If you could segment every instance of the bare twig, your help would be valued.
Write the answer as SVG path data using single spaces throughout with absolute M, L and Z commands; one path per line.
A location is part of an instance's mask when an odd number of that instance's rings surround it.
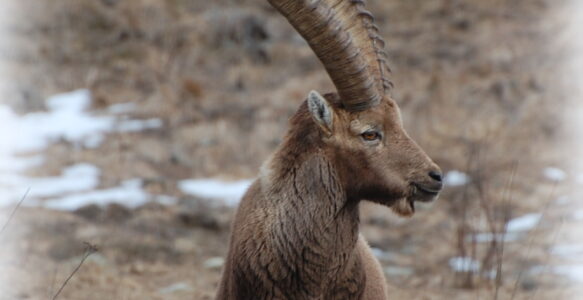
M 499 292 L 502 285 L 502 271 L 504 251 L 505 241 L 506 236 L 507 232 L 507 226 L 511 218 L 511 212 L 507 212 L 503 217 L 502 224 L 499 234 L 500 240 L 495 249 L 496 267 L 495 286 L 495 290 L 494 299 L 498 300 L 499 296 Z M 518 161 L 514 162 L 509 180 L 507 183 L 507 196 L 503 198 L 504 204 L 508 209 L 511 207 L 513 186 L 519 163 Z M 498 235 L 494 234 L 493 236 L 493 240 L 496 241 Z
M 91 244 L 87 242 L 85 242 L 86 248 L 83 256 L 80 262 L 77 266 L 63 283 L 57 292 L 53 297 L 52 300 L 58 299 L 57 298 L 73 276 L 74 276 L 81 267 L 87 258 L 94 253 L 98 251 L 98 249 L 96 245 Z
M 562 217 L 559 219 L 559 223 L 557 228 L 555 232 L 554 233 L 552 240 L 551 245 L 555 245 L 558 239 L 560 233 L 565 222 L 565 219 L 566 218 Z M 541 273 L 545 273 L 550 266 L 551 262 L 550 261 L 552 255 L 553 254 L 549 252 L 544 262 L 542 268 Z M 536 299 L 539 291 L 541 289 L 537 289 L 532 297 L 532 299 Z M 562 300 L 562 297 L 558 297 L 561 298 Z
M 30 189 L 29 187 L 23 196 L 12 211 L 8 218 L 0 230 L 0 236 L 1 236 L 14 216 L 16 212 L 20 207 L 24 201 L 30 191 Z
M 538 231 L 538 229 L 543 220 L 544 220 L 550 206 L 553 201 L 556 187 L 557 187 L 557 183 L 555 182 L 552 187 L 549 197 L 544 207 L 540 218 L 532 231 L 534 232 Z M 526 268 L 522 268 L 519 272 L 518 276 L 516 280 L 512 291 L 511 298 L 512 300 L 515 297 L 520 280 Z M 532 236 L 529 242 L 526 254 L 524 257 L 527 259 L 530 257 L 531 250 L 535 240 L 535 236 Z
M 47 290 L 47 295 L 46 293 L 47 299 L 51 297 L 51 295 L 53 295 L 55 287 L 56 280 L 58 272 L 58 269 L 59 265 L 55 265 L 55 268 L 54 268 L 51 280 L 51 283 Z

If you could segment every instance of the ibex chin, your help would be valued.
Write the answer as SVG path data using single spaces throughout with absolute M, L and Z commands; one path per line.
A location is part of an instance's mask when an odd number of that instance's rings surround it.
M 364 0 L 268 0 L 307 41 L 325 67 L 338 92 L 322 96 L 313 90 L 290 121 L 290 128 L 282 143 L 273 156 L 263 165 L 258 179 L 253 183 L 243 198 L 233 224 L 229 252 L 216 299 L 351 299 L 387 299 L 387 288 L 381 268 L 363 237 L 359 233 L 359 203 L 363 199 L 391 207 L 397 214 L 408 216 L 413 214 L 416 201 L 430 201 L 436 198 L 442 186 L 440 169 L 404 131 L 398 106 L 387 94 L 392 85 L 387 78 L 388 72 L 383 40 L 379 35 L 372 15 L 364 9 Z

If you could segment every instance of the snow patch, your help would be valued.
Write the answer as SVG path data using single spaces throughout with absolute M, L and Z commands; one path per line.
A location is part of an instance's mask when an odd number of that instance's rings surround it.
M 61 176 L 56 177 L 38 178 L 24 178 L 24 184 L 30 188 L 29 196 L 32 198 L 47 197 L 63 194 L 90 190 L 95 189 L 99 183 L 100 170 L 93 165 L 84 163 L 74 165 L 64 169 Z
M 0 156 L 0 184 L 2 181 L 1 176 L 4 172 L 7 173 L 15 173 L 22 172 L 28 169 L 39 166 L 46 161 L 42 155 L 30 155 L 32 156 L 27 156 L 15 158 L 11 157 L 4 157 Z
M 178 186 L 181 191 L 187 194 L 203 198 L 215 199 L 224 201 L 228 205 L 237 205 L 242 197 L 253 181 L 251 180 L 243 180 L 228 182 L 216 179 L 191 179 L 179 182 Z
M 583 282 L 583 265 L 563 265 L 561 266 L 556 266 L 552 268 L 552 271 L 556 274 L 561 275 L 567 277 L 571 280 L 577 282 Z
M 110 129 L 114 118 L 108 117 L 93 117 L 84 113 L 83 109 L 89 105 L 90 97 L 88 91 L 82 90 L 52 97 L 47 100 L 48 112 L 37 112 L 19 116 L 9 106 L 0 106 L 0 119 L 3 123 L 0 127 L 0 135 L 3 139 L 0 143 L 0 157 L 11 157 L 18 153 L 39 151 L 48 146 L 50 142 L 62 139 L 74 143 L 82 143 L 84 138 L 95 132 Z
M 123 114 L 128 113 L 135 110 L 136 106 L 136 104 L 132 102 L 127 102 L 129 103 L 122 103 L 114 104 L 108 107 L 107 111 L 112 114 Z
M 74 144 L 83 144 L 87 138 L 93 135 L 100 135 L 107 131 L 111 131 L 113 128 L 114 117 L 110 116 L 93 116 L 85 111 L 91 106 L 91 93 L 87 90 L 78 90 L 72 92 L 56 95 L 47 100 L 48 112 L 43 112 L 31 113 L 23 116 L 20 121 L 24 133 L 21 146 L 27 146 L 29 151 L 35 151 L 42 150 L 51 142 L 62 139 Z
M 562 245 L 559 245 L 553 246 L 550 250 L 551 253 L 555 255 L 561 256 L 572 257 L 581 257 L 583 254 L 583 245 L 579 244 L 580 245 L 574 244 L 566 244 Z
M 470 181 L 470 177 L 465 173 L 455 170 L 454 170 L 447 172 L 447 173 L 444 178 L 444 185 L 449 186 L 455 187 L 456 186 L 462 186 L 468 184 Z
M 154 118 L 153 119 L 143 120 L 125 120 L 121 121 L 117 124 L 116 129 L 121 132 L 137 132 L 151 129 L 155 129 L 163 127 L 163 123 L 160 119 Z
M 88 111 L 91 106 L 92 97 L 89 90 L 83 89 L 52 96 L 46 100 L 47 111 L 17 115 L 10 106 L 0 105 L 0 164 L 0 206 L 13 204 L 19 200 L 30 187 L 25 205 L 42 204 L 41 199 L 48 199 L 47 206 L 63 209 L 75 209 L 94 201 L 99 204 L 115 202 L 130 206 L 140 205 L 151 198 L 162 203 L 172 203 L 176 199 L 165 196 L 153 197 L 141 190 L 141 184 L 137 179 L 124 182 L 120 187 L 106 190 L 93 191 L 99 184 L 100 169 L 92 165 L 81 163 L 65 168 L 60 176 L 41 178 L 30 178 L 20 174 L 28 169 L 40 166 L 46 159 L 43 155 L 37 154 L 53 143 L 60 141 L 66 141 L 78 147 L 96 148 L 101 145 L 107 133 L 114 131 L 132 132 L 163 127 L 162 121 L 158 119 L 137 120 L 131 119 L 118 120 L 118 116 L 96 115 Z M 135 108 L 135 103 L 123 103 L 110 106 L 107 110 L 110 114 L 119 114 L 129 112 Z
M 472 235 L 468 235 L 466 236 L 466 240 L 467 242 L 476 241 L 476 243 L 487 243 L 491 242 L 495 240 L 497 241 L 512 242 L 519 240 L 519 235 L 515 233 L 509 232 L 505 234 L 480 233 L 479 233 Z
M 82 163 L 65 168 L 60 176 L 50 177 L 29 178 L 16 174 L 0 174 L 0 192 L 4 195 L 0 201 L 0 205 L 9 205 L 18 201 L 29 188 L 28 199 L 46 198 L 69 193 L 91 190 L 97 187 L 99 183 L 100 170 L 94 166 L 86 163 Z
M 536 227 L 540 221 L 543 216 L 539 213 L 532 213 L 513 219 L 509 221 L 506 228 L 508 232 L 514 232 L 525 231 L 530 230 Z
M 477 261 L 469 257 L 454 257 L 449 260 L 449 264 L 450 268 L 456 272 L 478 272 L 481 266 L 480 262 Z
M 12 156 L 17 153 L 40 151 L 47 147 L 50 143 L 60 140 L 64 140 L 74 144 L 79 144 L 90 147 L 96 147 L 102 140 L 104 134 L 115 130 L 124 131 L 137 131 L 147 129 L 159 128 L 163 125 L 161 120 L 157 119 L 139 120 L 121 120 L 116 122 L 116 116 L 100 116 L 91 114 L 87 111 L 91 105 L 91 95 L 90 91 L 83 89 L 53 96 L 46 100 L 47 112 L 36 112 L 19 116 L 8 106 L 0 105 L 0 119 L 3 123 L 0 127 L 0 136 L 4 137 L 0 143 L 0 157 L 6 157 L 8 153 Z M 114 104 L 109 110 L 110 112 L 119 113 L 131 110 L 136 106 L 132 103 Z
M 564 181 L 567 177 L 567 176 L 566 172 L 561 169 L 554 167 L 548 167 L 543 170 L 543 175 L 548 179 L 552 181 L 559 182 Z
M 134 208 L 144 204 L 149 201 L 150 195 L 142 189 L 142 181 L 139 179 L 133 179 L 124 182 L 118 187 L 107 189 L 90 191 L 85 193 L 80 193 L 52 199 L 44 203 L 44 206 L 53 209 L 60 210 L 73 211 L 87 205 L 92 204 L 103 206 L 113 203 L 121 204 L 127 207 Z
M 557 198 L 556 203 L 560 205 L 565 205 L 570 203 L 571 202 L 571 198 L 570 197 L 566 195 L 562 195 Z
M 59 112 L 65 112 L 78 113 L 86 110 L 90 107 L 91 101 L 91 95 L 89 90 L 84 89 L 80 89 L 75 91 L 59 94 L 53 96 L 47 99 L 46 103 L 47 107 L 52 111 Z

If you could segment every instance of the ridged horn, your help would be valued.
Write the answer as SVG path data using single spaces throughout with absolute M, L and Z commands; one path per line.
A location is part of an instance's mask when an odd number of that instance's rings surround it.
M 364 9 L 364 0 L 267 0 L 270 4 L 286 17 L 291 24 L 308 43 L 323 64 L 336 87 L 341 100 L 346 109 L 352 111 L 361 111 L 376 105 L 383 99 L 385 93 L 392 85 L 387 76 L 390 71 L 386 63 L 387 56 L 384 50 L 385 42 L 380 36 L 372 14 Z

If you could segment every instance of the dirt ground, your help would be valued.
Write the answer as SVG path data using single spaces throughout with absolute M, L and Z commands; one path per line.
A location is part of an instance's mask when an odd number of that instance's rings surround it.
M 60 299 L 212 299 L 220 277 L 221 259 L 226 254 L 227 248 L 230 210 L 214 210 L 203 217 L 197 216 L 200 210 L 150 205 L 131 211 L 113 204 L 105 209 L 89 207 L 71 214 L 40 209 L 22 208 L 10 228 L 10 234 L 3 240 L 11 247 L 2 249 L 3 257 L 15 257 L 10 251 L 19 252 L 19 258 L 14 261 L 1 261 L 4 270 L 2 277 L 10 277 L 12 293 L 3 294 L 1 299 L 51 299 L 87 253 L 85 241 L 98 246 L 98 251 L 90 255 L 66 286 L 60 295 Z M 391 256 L 381 260 L 384 266 L 389 268 L 388 280 L 392 299 L 494 299 L 495 285 L 482 279 L 470 289 L 458 286 L 456 274 L 447 266 L 447 260 L 453 250 L 447 217 L 435 212 L 440 204 L 430 210 L 423 210 L 414 220 L 406 221 L 395 220 L 387 222 L 385 216 L 390 211 L 374 207 L 375 213 L 369 208 L 363 223 L 363 231 L 373 246 L 390 251 Z M 562 279 L 525 275 L 518 283 L 515 299 L 549 299 L 556 296 L 562 299 L 576 299 L 581 290 L 567 284 Z M 499 299 L 510 299 L 514 288 L 517 265 L 515 260 L 524 260 L 519 263 L 532 263 L 544 255 L 533 252 L 528 259 L 524 257 L 525 245 L 510 245 L 506 259 L 505 272 L 509 277 L 500 290 Z
M 101 114 L 112 104 L 131 102 L 138 104 L 131 117 L 162 119 L 164 125 L 156 130 L 110 134 L 98 149 L 77 147 L 61 140 L 45 150 L 48 159 L 42 167 L 27 171 L 28 176 L 52 176 L 73 163 L 88 162 L 101 169 L 100 187 L 108 188 L 130 178 L 143 178 L 145 191 L 179 198 L 175 205 L 149 204 L 132 210 L 121 205 L 87 206 L 71 213 L 24 205 L 18 210 L 4 233 L 0 233 L 0 282 L 8 283 L 0 299 L 51 299 L 73 271 L 58 299 L 212 299 L 220 276 L 222 260 L 226 253 L 233 208 L 184 194 L 176 187 L 179 180 L 203 177 L 231 179 L 254 178 L 260 165 L 281 141 L 289 118 L 310 90 L 329 91 L 333 86 L 308 46 L 270 6 L 263 0 L 218 0 L 208 1 L 174 0 L 63 0 L 47 1 L 25 0 L 16 5 L 13 19 L 4 20 L 8 45 L 2 45 L 1 66 L 14 80 L 1 86 L 7 103 L 20 113 L 45 110 L 44 99 L 53 94 L 88 87 L 94 95 L 92 111 Z M 395 84 L 393 95 L 401 107 L 407 131 L 445 171 L 462 170 L 473 179 L 469 185 L 447 188 L 436 203 L 421 207 L 412 219 L 399 219 L 388 208 L 364 204 L 361 229 L 378 255 L 386 271 L 392 299 L 497 299 L 561 299 L 577 299 L 581 289 L 562 277 L 546 272 L 528 273 L 533 268 L 551 263 L 549 250 L 556 238 L 557 222 L 570 209 L 550 202 L 560 195 L 573 192 L 569 182 L 551 182 L 540 171 L 549 166 L 567 168 L 564 150 L 554 146 L 568 136 L 560 119 L 569 102 L 560 68 L 566 61 L 563 8 L 567 1 L 529 0 L 433 0 L 391 1 L 369 0 L 369 5 L 386 40 Z M 516 240 L 505 244 L 479 243 L 466 238 L 502 229 L 509 219 L 533 212 L 544 212 L 542 223 Z M 501 276 L 491 276 L 482 271 L 454 272 L 448 262 L 455 256 L 471 256 L 489 268 L 499 268 Z M 86 242 L 99 248 L 74 272 L 89 250 Z M 4 208 L 0 216 L 8 216 L 12 208 Z

